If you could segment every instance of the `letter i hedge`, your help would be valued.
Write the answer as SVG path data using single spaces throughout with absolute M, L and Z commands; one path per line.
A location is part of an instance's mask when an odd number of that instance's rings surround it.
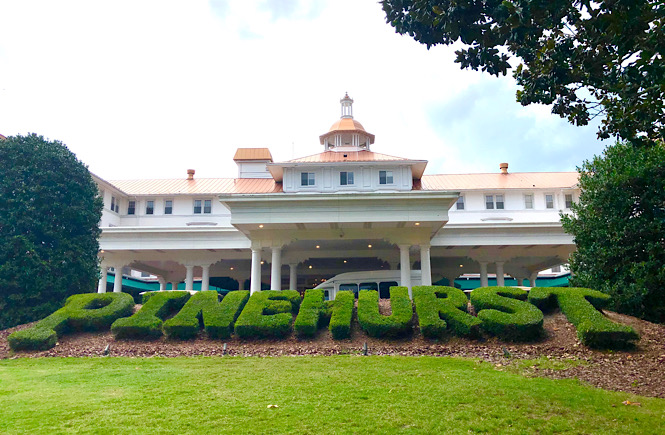
M 456 335 L 474 337 L 479 336 L 481 320 L 467 313 L 468 305 L 468 299 L 462 290 L 453 287 L 441 286 L 413 286 L 412 291 L 421 334 L 426 337 L 436 339 L 443 337 L 448 329 Z
M 165 291 L 148 293 L 150 296 L 144 298 L 144 303 L 141 309 L 131 317 L 118 319 L 111 326 L 111 330 L 116 338 L 156 339 L 162 336 L 162 325 L 165 318 L 181 309 L 190 297 L 190 293 L 186 291 Z

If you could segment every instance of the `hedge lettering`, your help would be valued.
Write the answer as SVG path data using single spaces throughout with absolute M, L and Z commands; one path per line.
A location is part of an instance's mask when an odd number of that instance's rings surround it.
M 481 320 L 467 313 L 468 299 L 462 290 L 453 287 L 441 286 L 414 286 L 412 292 L 419 323 L 419 327 L 423 336 L 430 338 L 440 338 L 444 336 L 448 328 L 456 335 L 465 336 L 479 336 Z

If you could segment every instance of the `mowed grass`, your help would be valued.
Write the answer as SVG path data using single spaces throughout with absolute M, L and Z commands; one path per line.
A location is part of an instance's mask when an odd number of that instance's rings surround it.
M 557 381 L 539 378 L 526 378 L 517 374 L 499 371 L 490 364 L 464 359 L 425 357 L 336 356 L 332 357 L 226 358 L 63 358 L 0 360 L 0 433 L 393 433 L 561 433 L 662 433 L 665 427 L 665 400 L 639 397 L 624 393 L 609 392 L 584 386 L 573 380 Z M 623 406 L 623 400 L 641 402 L 641 406 Z

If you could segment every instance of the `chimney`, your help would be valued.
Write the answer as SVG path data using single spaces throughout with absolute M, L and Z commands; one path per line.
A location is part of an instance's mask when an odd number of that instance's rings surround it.
M 499 165 L 502 174 L 508 174 L 508 163 L 507 163 L 503 162 L 505 163 L 500 163 L 500 167 Z
M 193 169 L 188 169 L 187 172 L 187 180 L 193 180 L 194 178 L 195 170 Z

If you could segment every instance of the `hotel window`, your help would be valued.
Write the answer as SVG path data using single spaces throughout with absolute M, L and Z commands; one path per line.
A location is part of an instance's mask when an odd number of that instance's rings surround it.
M 146 215 L 150 215 L 154 214 L 154 200 L 147 200 L 146 203 Z
M 354 173 L 352 172 L 340 172 L 340 185 L 353 185 L 354 183 Z
M 302 172 L 301 175 L 301 186 L 314 186 L 315 184 L 315 173 L 306 172 Z
M 565 208 L 570 209 L 573 203 L 573 195 L 571 194 L 565 194 Z
M 486 209 L 490 210 L 491 209 L 504 209 L 504 196 L 502 195 L 485 195 Z
M 464 196 L 459 196 L 456 203 L 456 209 L 459 210 L 464 210 L 465 208 Z
M 117 205 L 117 201 L 115 197 L 113 196 L 112 195 L 111 202 L 111 211 L 117 212 L 116 209 Z
M 525 194 L 524 197 L 524 201 L 525 209 L 533 209 L 534 207 L 533 198 L 534 200 L 533 194 Z
M 194 211 L 193 209 L 194 214 L 201 214 L 202 208 L 202 200 L 194 200 Z
M 127 214 L 130 215 L 135 215 L 136 206 L 136 202 L 131 200 L 129 202 L 128 200 L 128 205 Z
M 393 172 L 391 171 L 379 171 L 379 184 L 384 185 L 389 184 L 393 184 Z
M 168 214 L 168 215 L 172 214 L 173 208 L 173 200 L 165 200 L 164 205 L 164 214 Z
M 206 214 L 210 214 L 211 212 L 211 207 L 212 201 L 210 200 L 204 200 L 204 208 L 203 212 Z
M 546 206 L 547 209 L 553 209 L 554 207 L 554 195 L 552 194 L 545 194 L 545 198 Z

